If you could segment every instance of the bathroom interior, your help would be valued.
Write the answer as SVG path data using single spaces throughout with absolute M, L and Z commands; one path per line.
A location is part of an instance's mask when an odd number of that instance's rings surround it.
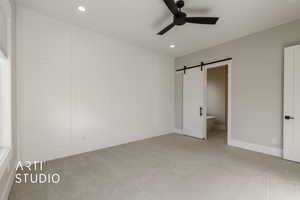
M 228 102 L 227 104 L 228 98 L 228 65 L 207 69 L 207 139 L 209 140 L 215 137 L 224 139 L 226 143 L 227 137 L 227 108 Z

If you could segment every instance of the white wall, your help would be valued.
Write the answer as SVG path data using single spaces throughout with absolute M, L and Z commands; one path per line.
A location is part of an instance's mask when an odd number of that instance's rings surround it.
M 48 160 L 93 150 L 168 133 L 174 129 L 174 62 L 172 58 L 154 53 L 148 50 L 102 36 L 93 32 L 76 27 L 39 14 L 25 8 L 19 7 L 17 15 L 18 22 L 17 31 L 18 45 L 18 129 L 20 136 L 21 160 Z
M 282 90 L 283 84 L 283 48 L 292 44 L 300 43 L 300 20 L 277 27 L 239 39 L 214 47 L 181 57 L 176 59 L 176 67 L 188 66 L 198 64 L 203 61 L 205 62 L 229 57 L 233 57 L 232 76 L 232 135 L 233 139 L 265 146 L 269 147 L 282 148 L 282 98 L 283 94 Z M 176 106 L 181 108 L 181 103 Z M 178 124 L 175 127 L 180 128 Z M 180 116 L 175 117 L 180 119 Z
M 175 129 L 177 129 L 177 132 L 182 132 L 180 131 L 183 127 L 183 75 L 185 74 L 181 73 L 176 73 L 175 82 L 175 107 L 174 111 L 175 115 Z
M 16 39 L 14 34 L 16 21 L 15 20 L 15 5 L 13 0 L 0 0 L 0 41 L 0 47 L 4 52 L 7 58 L 8 62 L 8 67 L 6 71 L 5 77 L 2 77 L 1 80 L 6 79 L 6 83 L 7 85 L 6 89 L 8 93 L 6 93 L 6 109 L 5 107 L 6 116 L 5 116 L 7 124 L 5 129 L 6 131 L 0 134 L 5 134 L 4 137 L 6 139 L 1 138 L 0 146 L 2 145 L 9 149 L 8 157 L 7 157 L 3 167 L 2 164 L 0 171 L 4 172 L 0 178 L 0 200 L 7 200 L 9 192 L 14 179 L 15 168 L 17 159 L 17 135 L 15 131 L 16 123 L 14 111 L 16 106 L 15 103 L 15 96 L 14 94 L 15 90 L 14 86 L 15 68 L 15 45 Z M 12 84 L 12 91 L 9 89 Z M 7 96 L 7 95 L 12 92 L 12 94 Z
M 224 127 L 226 127 L 226 108 L 227 100 L 226 102 L 227 94 L 227 81 L 226 77 L 227 77 L 226 67 L 224 65 L 223 67 L 219 67 L 210 69 L 207 70 L 207 114 L 211 116 L 215 116 L 216 118 L 216 125 Z

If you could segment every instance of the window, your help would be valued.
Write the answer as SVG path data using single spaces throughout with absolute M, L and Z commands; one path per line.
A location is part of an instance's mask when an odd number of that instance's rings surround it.
M 7 59 L 4 55 L 0 49 L 0 176 L 1 178 L 3 172 L 4 172 L 6 161 L 8 159 L 11 147 L 11 86 L 10 81 L 11 81 L 9 64 Z

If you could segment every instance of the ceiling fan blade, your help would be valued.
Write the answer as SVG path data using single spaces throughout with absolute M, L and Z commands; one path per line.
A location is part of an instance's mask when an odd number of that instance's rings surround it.
M 171 13 L 168 11 L 167 11 L 151 24 L 153 28 L 157 29 L 158 28 L 162 26 L 162 25 L 168 23 L 166 22 L 170 21 L 170 18 L 172 18 Z
M 164 0 L 165 3 L 169 9 L 173 14 L 173 15 L 177 15 L 179 12 L 179 11 L 174 0 Z
M 216 24 L 219 18 L 217 17 L 187 17 L 186 20 L 187 23 L 203 24 L 210 24 L 212 25 Z
M 201 14 L 199 15 L 203 14 L 201 15 L 211 12 L 211 9 L 207 7 L 187 7 L 189 8 L 184 8 L 184 11 L 190 14 L 194 14 L 198 15 Z
M 173 28 L 175 25 L 176 24 L 172 23 L 169 25 L 161 31 L 158 33 L 156 34 L 160 35 L 163 35 L 164 34 Z

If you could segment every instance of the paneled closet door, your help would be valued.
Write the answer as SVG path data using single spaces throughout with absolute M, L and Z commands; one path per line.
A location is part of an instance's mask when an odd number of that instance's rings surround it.
M 183 134 L 197 138 L 204 139 L 205 137 L 205 115 L 206 110 L 204 107 L 204 72 L 199 68 L 192 69 L 188 69 L 184 75 L 183 82 Z
M 284 145 L 283 157 L 288 160 L 300 162 L 300 45 L 296 46 L 285 48 L 284 84 L 284 118 L 283 116 L 284 124 Z

